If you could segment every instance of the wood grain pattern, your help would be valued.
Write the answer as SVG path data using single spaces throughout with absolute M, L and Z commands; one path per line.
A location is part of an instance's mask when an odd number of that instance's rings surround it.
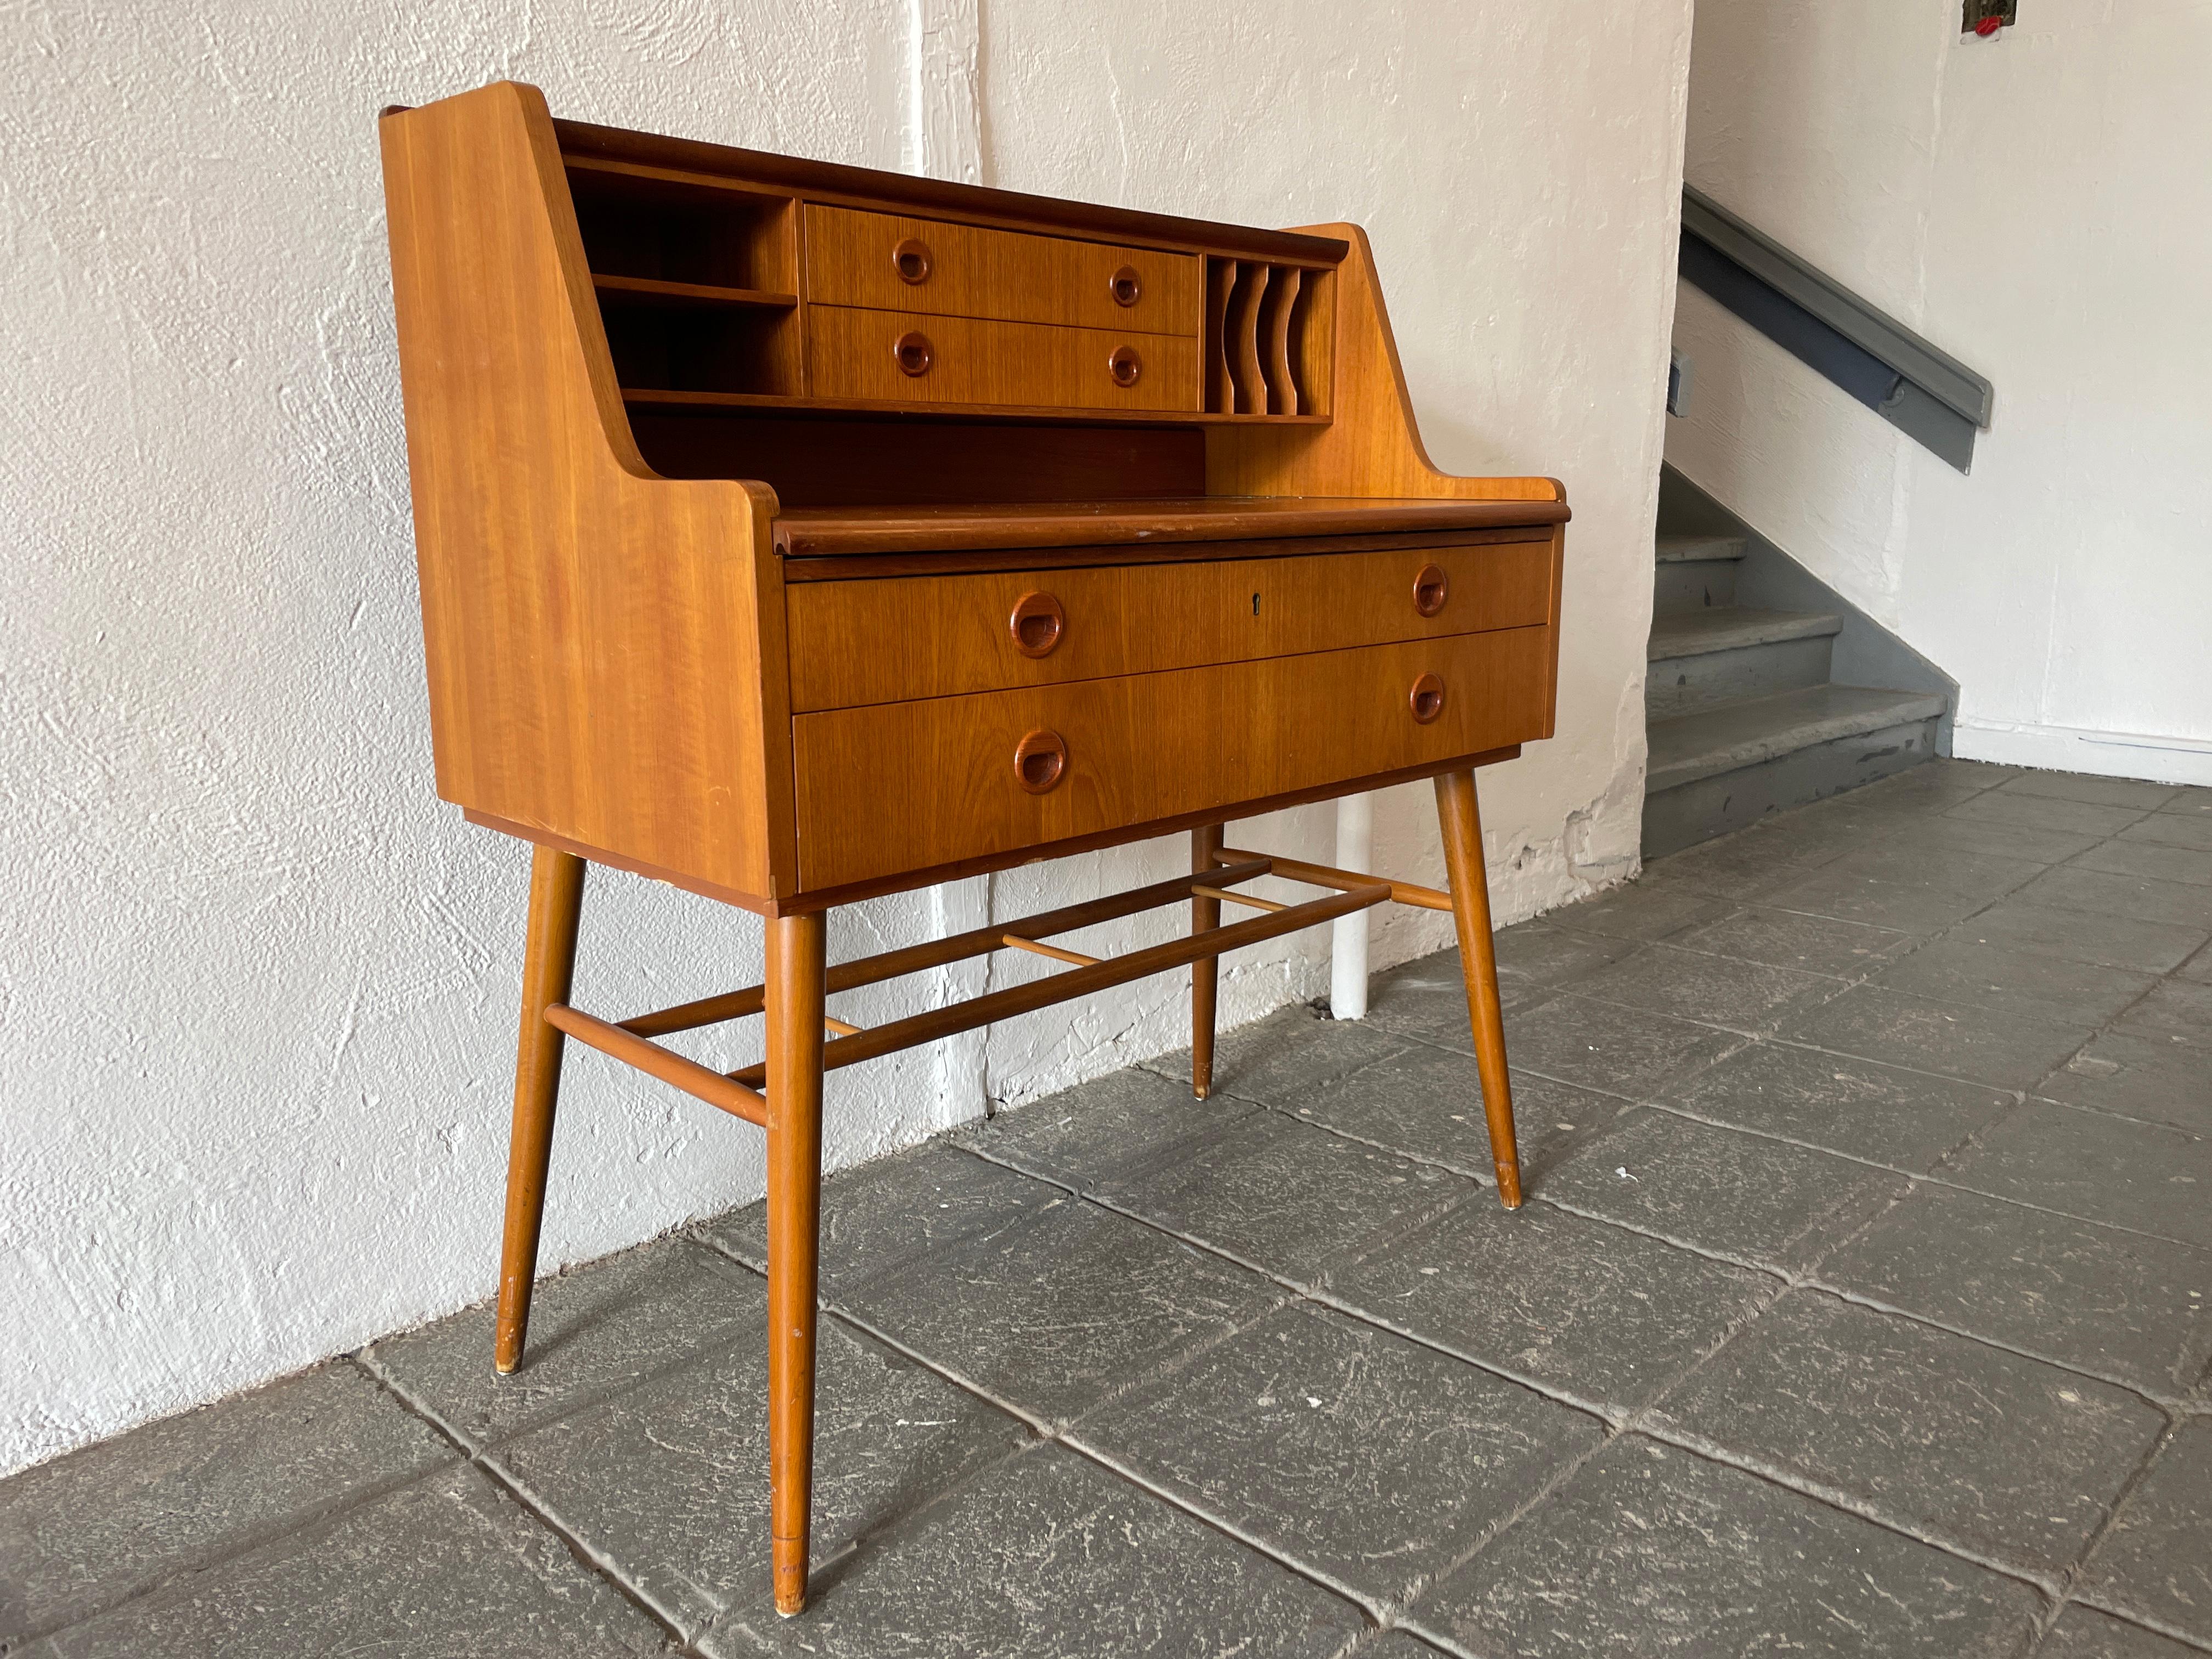
M 1518 1208 L 1522 1200 L 1510 1077 L 1496 967 L 1493 930 L 1487 889 L 1479 806 L 1471 770 L 1438 775 L 1435 787 L 1482 1093 L 1482 1100 L 1501 1200 L 1506 1208 Z
M 1195 410 L 1199 398 L 1196 338 L 1027 323 L 990 321 L 903 311 L 864 310 L 811 303 L 807 310 L 806 345 L 809 385 L 818 397 L 964 404 L 1052 404 L 1068 409 Z M 926 374 L 903 373 L 892 353 L 893 343 L 908 334 L 926 337 L 934 358 Z M 1141 359 L 1142 371 L 1133 385 L 1120 385 L 1109 365 L 1117 350 L 1133 349 Z
M 1071 238 L 988 229 L 955 222 L 811 204 L 805 210 L 808 240 L 806 291 L 810 303 L 1194 337 L 1200 332 L 1203 262 L 1196 256 Z M 929 252 L 929 274 L 918 283 L 903 280 L 893 265 L 892 250 L 908 240 L 921 242 Z M 1139 294 L 1133 304 L 1122 307 L 1113 295 L 1114 276 L 1125 267 L 1137 273 Z
M 1534 540 L 1551 544 L 1540 528 L 1507 526 L 1496 529 L 1299 537 L 1260 536 L 1226 541 L 1140 543 L 1098 546 L 933 549 L 907 552 L 790 558 L 784 564 L 784 580 L 793 587 L 819 582 L 873 580 L 888 577 L 1027 571 L 1043 580 L 1048 572 L 1112 563 L 1125 567 L 1205 561 L 1227 562 L 1411 549 L 1430 551 L 1440 547 L 1497 545 Z
M 1336 338 L 1331 385 L 1315 402 L 1332 416 L 1328 423 L 1292 430 L 1261 426 L 1208 428 L 1208 493 L 1221 495 L 1424 496 L 1438 499 L 1564 501 L 1558 482 L 1547 477 L 1455 477 L 1434 467 L 1419 435 L 1366 237 L 1359 227 L 1346 224 L 1324 228 L 1344 237 L 1352 252 L 1330 275 Z
M 757 483 L 659 480 L 647 471 L 630 441 L 544 105 L 534 89 L 501 84 L 383 120 L 391 237 L 439 793 L 466 807 L 741 892 L 764 895 L 789 882 L 787 723 L 781 569 L 767 539 L 777 502 Z
M 826 927 L 823 915 L 777 917 L 767 928 L 767 1202 L 769 1458 L 773 1581 L 777 1610 L 787 1616 L 804 1609 L 808 1587 L 814 1418 Z
M 775 545 L 788 558 L 1019 547 L 1081 546 L 1105 550 L 1124 545 L 1543 526 L 1559 520 L 1562 504 L 1521 501 L 1334 498 L 1218 497 L 1188 500 L 1076 501 L 1046 504 L 966 504 L 919 507 L 793 508 L 784 511 L 775 525 Z
M 1068 570 L 800 584 L 787 593 L 791 642 L 792 706 L 795 713 L 1096 678 L 1547 623 L 1552 610 L 1552 550 L 1548 544 L 1522 544 L 1153 565 L 1103 565 Z M 1048 599 L 1062 619 L 1056 641 L 1046 653 L 1026 653 L 1009 632 L 1008 616 L 1024 604 L 1041 611 Z M 1448 573 L 1452 597 L 1429 616 L 1415 604 L 1416 578 L 1425 567 Z
M 1239 802 L 1522 742 L 1541 721 L 1546 697 L 1539 677 L 1550 648 L 1546 629 L 1518 629 L 1347 651 L 800 715 L 793 720 L 800 874 L 805 888 L 823 889 L 1219 806 L 1224 817 Z M 1043 727 L 1067 743 L 1066 776 L 1049 793 L 1030 794 L 1016 782 L 1007 758 L 1024 732 Z M 1443 717 L 1426 726 L 1414 722 L 1407 707 L 1407 689 L 1422 671 L 1436 671 L 1451 690 Z M 871 805 L 887 798 L 903 804 L 896 814 Z

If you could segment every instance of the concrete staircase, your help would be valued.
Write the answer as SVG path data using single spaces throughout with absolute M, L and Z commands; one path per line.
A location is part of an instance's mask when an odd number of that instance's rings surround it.
M 1748 825 L 1760 817 L 1871 782 L 1932 757 L 1947 699 L 1941 693 L 1836 684 L 1831 680 L 1835 642 L 1845 623 L 1842 614 L 1747 608 L 1735 603 L 1746 538 L 1724 535 L 1661 534 L 1657 544 L 1646 699 L 1649 763 L 1643 834 L 1644 856 L 1652 858 Z

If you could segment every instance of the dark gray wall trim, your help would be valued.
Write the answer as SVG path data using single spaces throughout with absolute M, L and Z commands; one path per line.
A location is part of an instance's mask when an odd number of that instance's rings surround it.
M 1751 608 L 1832 613 L 1843 620 L 1833 649 L 1832 678 L 1839 684 L 1939 693 L 1948 700 L 1937 731 L 1937 753 L 1948 757 L 1952 751 L 1952 729 L 1958 701 L 1958 684 L 1937 665 L 1909 647 L 1670 464 L 1662 464 L 1657 518 L 1659 533 L 1741 537 L 1747 546 L 1737 575 L 1736 602 Z
M 1975 431 L 1988 426 L 1994 401 L 1991 383 L 1687 185 L 1684 185 L 1680 275 L 1963 472 L 1970 465 Z

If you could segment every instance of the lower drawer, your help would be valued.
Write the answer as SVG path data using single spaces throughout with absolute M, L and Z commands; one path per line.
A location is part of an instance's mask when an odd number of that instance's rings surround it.
M 1316 788 L 1537 739 L 1549 734 L 1553 633 L 1546 626 L 800 715 L 793 719 L 799 876 L 803 887 L 816 891 Z
M 805 313 L 811 395 L 819 398 L 1014 405 L 1194 410 L 1199 407 L 1198 340 L 1194 337 L 813 305 Z

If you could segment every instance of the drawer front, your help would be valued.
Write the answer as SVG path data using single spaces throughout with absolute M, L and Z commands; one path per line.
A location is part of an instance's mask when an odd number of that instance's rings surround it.
M 815 891 L 1360 779 L 1547 736 L 1553 629 L 1538 626 L 1339 652 L 799 715 L 793 719 L 800 883 Z M 1415 717 L 1413 693 L 1424 675 L 1440 682 L 1441 706 L 1425 723 Z M 1048 732 L 1065 747 L 1055 776 L 1036 759 Z M 1026 781 L 1017 756 L 1026 752 L 1032 765 Z
M 1549 620 L 1554 558 L 1553 541 L 1271 558 L 793 584 L 787 592 L 793 709 L 811 711 L 1074 681 L 1546 623 Z
M 1198 342 L 1194 338 L 813 305 L 805 314 L 811 395 L 896 401 L 1125 409 L 1196 410 L 1199 394 Z
M 806 297 L 811 303 L 1194 336 L 1201 330 L 1203 276 L 1200 257 L 809 204 L 806 211 Z

